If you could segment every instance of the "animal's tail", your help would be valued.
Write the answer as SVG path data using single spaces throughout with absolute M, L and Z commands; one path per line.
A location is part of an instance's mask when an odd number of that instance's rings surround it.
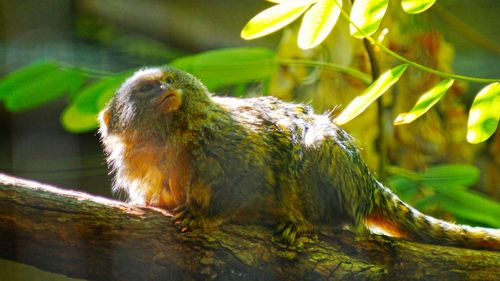
M 467 248 L 495 250 L 500 252 L 500 229 L 492 229 L 459 225 L 443 221 L 423 214 L 405 203 L 395 195 L 387 188 L 377 182 L 379 186 L 373 196 L 373 208 L 366 220 L 367 226 L 371 229 L 377 229 L 389 235 L 415 241 L 434 244 L 455 246 Z

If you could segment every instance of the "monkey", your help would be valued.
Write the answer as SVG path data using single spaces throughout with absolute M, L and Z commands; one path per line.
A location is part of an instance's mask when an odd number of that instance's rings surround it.
M 356 233 L 370 233 L 370 229 L 380 229 L 388 235 L 418 242 L 478 249 L 500 250 L 500 230 L 453 224 L 423 214 L 398 198 L 390 189 L 379 182 L 364 163 L 350 135 L 331 121 L 328 114 L 315 114 L 308 105 L 285 102 L 270 96 L 249 98 L 219 97 L 209 92 L 202 82 L 190 74 L 174 68 L 165 66 L 141 69 L 126 80 L 99 114 L 99 133 L 113 178 L 113 191 L 127 193 L 129 203 L 165 208 L 174 214 L 174 221 L 180 232 L 217 226 L 223 223 L 252 224 L 274 227 L 279 241 L 292 246 L 298 237 L 326 226 L 346 228 Z

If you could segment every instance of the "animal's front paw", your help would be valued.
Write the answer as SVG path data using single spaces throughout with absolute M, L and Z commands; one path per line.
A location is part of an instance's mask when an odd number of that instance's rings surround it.
M 299 229 L 296 223 L 289 221 L 285 222 L 283 222 L 278 225 L 277 230 L 276 238 L 281 242 L 288 245 L 292 245 L 295 243 L 298 233 L 299 233 Z
M 194 213 L 191 208 L 187 205 L 182 205 L 174 209 L 174 213 L 173 222 L 180 232 L 187 232 L 197 228 L 200 224 L 199 220 L 194 214 Z

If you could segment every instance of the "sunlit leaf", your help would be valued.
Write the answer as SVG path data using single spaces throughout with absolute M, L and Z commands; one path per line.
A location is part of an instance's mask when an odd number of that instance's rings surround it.
M 413 108 L 408 112 L 399 114 L 394 121 L 394 125 L 406 124 L 412 122 L 429 110 L 433 106 L 442 98 L 449 88 L 453 85 L 454 81 L 453 79 L 447 79 L 442 81 L 436 85 L 431 89 L 422 95 L 417 101 Z
M 479 143 L 488 139 L 495 131 L 498 125 L 500 114 L 500 82 L 496 82 L 488 85 L 481 90 L 475 97 L 469 113 L 467 137 L 468 142 L 473 143 Z
M 64 111 L 61 116 L 61 123 L 64 128 L 68 131 L 74 133 L 79 133 L 88 132 L 93 130 L 98 127 L 97 118 L 97 113 L 91 113 L 83 112 L 74 104 L 69 105 L 71 106 L 66 107 Z
M 443 188 L 445 189 L 435 189 L 441 195 L 439 201 L 440 205 L 449 212 L 452 213 L 456 216 L 467 220 L 485 224 L 496 228 L 500 227 L 500 208 L 500 204 L 497 202 L 488 198 L 480 193 L 469 190 L 456 190 Z
M 480 173 L 479 168 L 469 165 L 464 165 L 453 164 L 449 165 L 445 165 L 435 166 L 430 168 L 421 174 L 421 180 L 424 185 L 433 187 L 437 189 L 446 188 L 455 188 L 466 187 L 476 183 L 479 177 Z
M 51 71 L 48 71 L 43 74 L 39 75 L 34 79 L 28 83 L 17 85 L 5 99 L 6 108 L 11 111 L 24 111 L 38 106 L 69 93 L 73 92 L 80 88 L 86 79 L 82 72 L 75 69 L 65 68 L 67 69 L 55 69 Z
M 363 38 L 367 36 L 372 35 L 379 27 L 387 8 L 389 0 L 356 0 L 353 5 L 351 11 L 350 17 L 352 22 L 350 25 L 350 34 L 357 38 Z
M 374 101 L 387 91 L 393 84 L 397 82 L 408 66 L 407 64 L 403 64 L 393 68 L 389 70 L 384 73 L 365 90 L 363 94 L 353 99 L 349 105 L 334 119 L 334 123 L 340 125 L 344 124 L 348 122 L 360 114 Z
M 292 22 L 304 13 L 314 1 L 304 0 L 302 1 L 296 0 L 294 1 L 283 1 L 283 2 L 265 10 L 255 16 L 246 24 L 241 32 L 241 38 L 248 40 L 264 36 L 280 29 Z
M 415 14 L 420 13 L 428 9 L 434 4 L 436 0 L 402 0 L 402 7 L 404 11 L 410 14 Z
M 320 44 L 329 34 L 335 25 L 340 14 L 342 1 L 339 1 L 339 5 L 336 4 L 336 0 L 321 0 L 312 6 L 304 15 L 303 20 L 298 35 L 298 46 L 303 49 L 310 49 Z
M 275 54 L 273 51 L 263 48 L 232 48 L 230 49 L 219 49 L 181 58 L 173 61 L 170 65 L 179 68 L 188 72 L 199 78 L 209 89 L 214 89 L 230 85 L 251 82 L 269 78 L 276 68 Z
M 39 78 L 39 76 L 46 75 L 59 68 L 60 66 L 57 61 L 46 60 L 42 60 L 44 61 L 39 61 L 16 70 L 10 73 L 3 77 L 0 81 L 0 100 L 2 100 L 7 96 L 19 89 L 19 88 L 31 83 L 36 82 Z
M 279 4 L 284 3 L 282 4 L 293 3 L 298 3 L 296 4 L 302 3 L 306 3 L 308 4 L 313 3 L 318 1 L 320 0 L 313 0 L 315 1 L 307 0 L 266 0 L 267 2 L 276 3 L 274 4 Z

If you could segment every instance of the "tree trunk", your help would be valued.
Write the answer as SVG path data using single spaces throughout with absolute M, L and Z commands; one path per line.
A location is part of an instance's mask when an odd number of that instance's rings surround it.
M 414 243 L 382 236 L 357 237 L 347 231 L 301 237 L 297 246 L 288 247 L 273 241 L 272 230 L 256 226 L 225 225 L 210 230 L 179 233 L 171 221 L 171 215 L 162 210 L 135 206 L 78 192 L 64 190 L 34 182 L 14 178 L 0 174 L 0 257 L 32 265 L 50 271 L 80 278 L 104 280 L 141 280 L 152 279 L 175 280 L 205 280 L 209 279 L 268 280 L 491 280 L 499 277 L 500 252 L 474 250 Z

